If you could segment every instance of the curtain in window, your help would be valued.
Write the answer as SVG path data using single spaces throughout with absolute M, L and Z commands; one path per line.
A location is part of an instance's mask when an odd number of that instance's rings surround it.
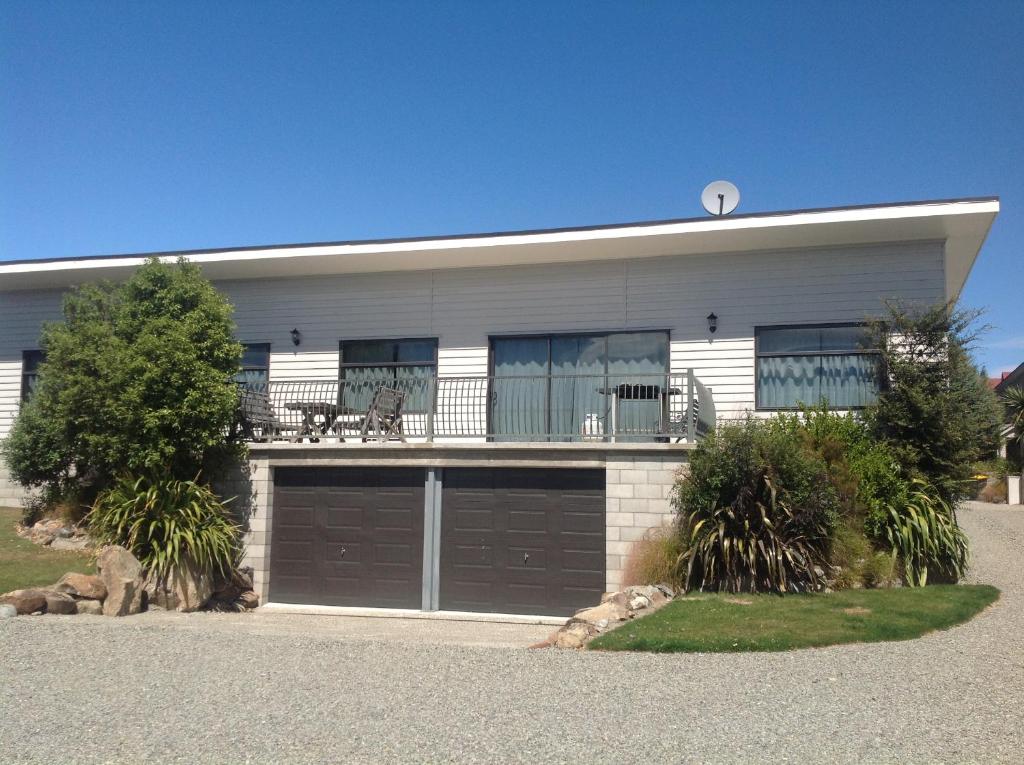
M 818 371 L 819 367 L 819 356 L 778 356 L 758 359 L 758 374 L 759 406 L 765 408 L 791 408 L 802 402 L 811 404 L 816 403 L 819 397 Z
M 802 404 L 817 405 L 824 397 L 832 408 L 862 407 L 876 401 L 878 386 L 878 358 L 870 354 L 838 354 L 817 356 L 788 356 L 766 357 L 758 359 L 758 376 L 759 406 L 765 408 L 793 408 Z
M 243 344 L 243 352 L 240 365 L 241 369 L 235 376 L 236 381 L 251 387 L 257 385 L 267 385 L 269 377 L 269 354 L 270 348 L 269 344 Z
M 536 440 L 524 436 L 547 433 L 549 349 L 547 338 L 502 338 L 494 341 L 493 348 L 494 376 L 491 407 L 491 428 L 496 435 L 508 436 L 504 440 Z
M 879 369 L 877 356 L 865 354 L 821 356 L 821 365 L 819 399 L 823 398 L 827 399 L 831 407 L 840 408 L 863 407 L 872 403 L 877 399 Z
M 585 425 L 588 430 L 597 429 L 596 423 L 600 422 L 605 412 L 605 395 L 600 391 L 606 386 L 606 337 L 582 336 L 552 337 L 551 349 L 550 432 L 560 437 L 555 440 L 571 440 L 583 434 Z
M 664 410 L 666 401 L 663 396 L 683 394 L 664 390 L 668 381 L 665 375 L 668 365 L 668 337 L 666 333 L 646 332 L 642 333 L 620 333 L 607 336 L 607 357 L 608 387 L 613 388 L 620 385 L 635 386 L 630 389 L 641 393 L 635 398 L 618 398 L 617 427 L 618 441 L 627 441 L 630 433 L 656 433 L 663 429 Z M 609 406 L 617 401 L 613 397 Z
M 356 340 L 343 342 L 341 348 L 341 389 L 339 398 L 342 406 L 357 411 L 368 410 L 378 389 L 382 386 L 392 387 L 406 394 L 402 410 L 406 413 L 428 413 L 432 407 L 432 380 L 435 375 L 436 339 L 413 339 L 409 340 Z
M 552 434 L 556 440 L 572 440 L 611 433 L 611 408 L 616 401 L 612 391 L 620 384 L 664 386 L 668 359 L 668 333 L 642 332 L 605 335 L 572 335 L 531 338 L 499 338 L 493 342 L 494 380 L 492 396 L 491 426 L 495 435 L 508 436 L 505 440 L 531 440 L 539 435 Z M 659 396 L 652 399 L 619 401 L 619 428 L 621 433 L 654 432 L 660 422 L 662 400 Z

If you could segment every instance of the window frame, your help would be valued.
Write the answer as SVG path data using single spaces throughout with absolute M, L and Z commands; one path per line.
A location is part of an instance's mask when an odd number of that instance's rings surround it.
M 46 361 L 46 353 L 43 349 L 36 349 L 22 350 L 21 385 L 19 404 L 25 404 L 30 398 L 30 390 L 28 380 L 30 376 L 38 379 L 39 374 L 38 369 L 38 365 Z M 26 371 L 27 364 L 29 357 L 34 354 L 38 357 L 35 370 L 31 373 Z
M 391 369 L 414 366 L 433 366 L 436 374 L 438 359 L 438 337 L 402 337 L 400 338 L 352 338 L 339 340 L 339 380 L 344 379 L 344 373 L 345 369 L 360 368 L 384 367 Z M 360 343 L 394 343 L 393 362 L 345 362 L 344 352 L 346 343 Z M 429 362 L 420 361 L 412 362 L 397 361 L 398 345 L 404 342 L 431 343 L 433 347 L 433 360 Z
M 872 355 L 878 359 L 877 381 L 877 389 L 879 393 L 883 391 L 886 377 L 883 368 L 882 349 L 876 348 L 853 350 L 839 350 L 804 352 L 761 352 L 761 331 L 793 329 L 866 328 L 870 326 L 865 322 L 826 322 L 824 323 L 802 323 L 763 325 L 754 325 L 754 377 L 755 411 L 774 412 L 785 412 L 800 411 L 801 405 L 782 407 L 770 407 L 761 404 L 761 393 L 758 381 L 759 373 L 759 359 L 764 358 L 772 358 L 802 356 L 824 357 L 829 356 Z M 834 408 L 838 411 L 859 411 L 868 407 L 862 405 L 858 406 L 834 407 L 830 404 L 830 408 Z M 812 404 L 804 403 L 805 407 L 819 404 L 820 400 Z
M 552 340 L 556 338 L 575 337 L 602 337 L 606 338 L 611 335 L 622 334 L 664 334 L 666 338 L 666 361 L 664 373 L 671 374 L 671 345 L 672 339 L 671 330 L 663 328 L 645 329 L 624 329 L 593 331 L 577 331 L 516 333 L 502 334 L 492 334 L 488 336 L 488 377 L 495 377 L 495 358 L 494 347 L 495 341 L 525 339 L 547 339 L 547 364 L 550 376 Z M 604 374 L 608 374 L 606 358 L 606 369 Z
M 397 370 L 401 368 L 420 367 L 431 367 L 433 371 L 432 378 L 436 378 L 438 373 L 438 357 L 439 341 L 438 337 L 402 337 L 364 338 L 351 338 L 339 340 L 338 363 L 339 361 L 338 378 L 339 382 L 338 399 L 341 404 L 345 389 L 344 383 L 346 370 L 351 369 L 383 368 L 393 372 L 391 379 L 398 383 Z M 393 343 L 392 362 L 345 362 L 345 343 L 361 343 Z M 404 342 L 428 343 L 432 345 L 433 354 L 431 362 L 419 361 L 412 362 L 398 361 L 399 345 Z M 423 410 L 407 408 L 403 411 L 408 414 L 423 414 L 432 415 L 436 409 L 437 404 L 436 400 L 431 400 Z M 429 399 L 437 399 L 435 395 L 430 394 Z
M 243 357 L 239 365 L 239 375 L 243 374 L 247 371 L 258 370 L 265 371 L 266 384 L 270 384 L 271 351 L 272 345 L 270 342 L 249 342 L 239 341 L 243 348 Z M 266 354 L 266 366 L 246 366 L 243 362 L 246 349 L 257 348 L 265 348 Z M 244 383 L 244 380 L 239 381 Z
M 508 333 L 489 334 L 488 339 L 488 378 L 493 386 L 495 379 L 495 341 L 526 339 L 547 339 L 547 370 L 548 386 L 546 419 L 545 430 L 550 431 L 551 426 L 550 422 L 551 416 L 550 408 L 552 339 L 568 337 L 601 337 L 606 338 L 611 335 L 622 334 L 664 334 L 666 339 L 666 358 L 664 374 L 671 375 L 672 355 L 672 334 L 669 328 L 641 328 L 637 329 L 622 329 L 587 331 Z M 494 426 L 494 396 L 487 395 L 486 428 L 489 434 L 493 434 Z M 608 375 L 607 366 L 607 341 L 606 339 L 605 356 L 605 370 L 603 374 Z M 496 436 L 490 435 L 487 440 L 493 440 Z

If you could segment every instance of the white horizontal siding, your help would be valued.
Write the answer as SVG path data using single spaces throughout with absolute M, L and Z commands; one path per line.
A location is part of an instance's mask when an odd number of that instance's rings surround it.
M 670 330 L 672 371 L 691 369 L 713 392 L 719 414 L 728 416 L 752 408 L 754 399 L 754 326 L 777 324 L 860 321 L 881 311 L 886 297 L 930 303 L 943 299 L 943 245 L 937 241 L 834 249 L 675 256 L 630 260 L 222 282 L 218 285 L 234 304 L 240 341 L 270 343 L 272 379 L 337 379 L 339 340 L 433 336 L 439 338 L 438 371 L 441 376 L 487 375 L 489 336 L 520 333 L 652 329 Z M 59 317 L 59 295 L 52 292 L 0 294 L 0 435 L 7 432 L 20 395 L 21 351 L 37 347 L 40 324 Z M 718 332 L 709 335 L 705 317 L 713 311 L 718 317 Z M 302 345 L 294 347 L 289 334 L 294 327 L 302 331 Z

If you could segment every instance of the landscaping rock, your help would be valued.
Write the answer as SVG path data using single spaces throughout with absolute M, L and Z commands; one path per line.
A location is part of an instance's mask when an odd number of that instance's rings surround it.
M 12 604 L 4 603 L 0 605 L 0 618 L 8 618 L 13 617 L 18 615 L 17 609 Z
M 83 599 L 76 602 L 77 613 L 80 614 L 96 615 L 98 616 L 103 614 L 103 606 L 101 602 L 97 600 L 93 600 Z
M 154 576 L 147 578 L 145 588 L 149 603 L 154 604 L 167 610 L 174 610 L 180 612 L 189 612 L 198 610 L 205 606 L 213 594 L 213 577 L 199 570 L 197 566 L 188 559 L 181 565 L 173 568 L 166 576 L 159 579 Z
M 144 583 L 142 566 L 134 556 L 124 548 L 119 546 L 107 546 L 101 551 L 97 559 L 97 566 L 100 578 L 108 593 L 103 604 L 103 613 L 107 616 L 121 616 L 139 613 L 142 608 L 142 598 L 144 590 Z
M 54 590 L 82 599 L 103 600 L 107 594 L 107 590 L 100 577 L 74 572 L 68 572 L 53 586 Z
M 639 594 L 630 599 L 628 606 L 630 611 L 639 611 L 650 607 L 652 603 L 646 596 Z
M 581 648 L 593 637 L 597 634 L 597 629 L 590 624 L 579 621 L 572 621 L 556 633 L 551 640 L 554 646 L 560 648 L 576 649 Z
M 64 593 L 53 590 L 45 591 L 46 612 L 50 614 L 56 614 L 69 615 L 77 613 L 76 601 L 71 596 Z
M 628 587 L 621 591 L 608 593 L 603 596 L 600 605 L 578 611 L 562 628 L 549 637 L 547 643 L 559 648 L 581 648 L 595 636 L 607 631 L 632 618 L 650 613 L 668 603 L 674 594 L 672 588 L 666 585 L 645 585 Z
M 51 549 L 60 550 L 64 550 L 81 551 L 89 547 L 90 542 L 89 538 L 84 536 L 72 537 L 70 535 L 66 537 L 59 536 L 53 539 L 50 545 Z
M 597 606 L 577 612 L 572 621 L 586 622 L 593 625 L 603 621 L 608 624 L 624 621 L 630 617 L 628 609 L 623 607 L 613 600 L 610 600 Z
M 31 614 L 37 611 L 43 611 L 46 606 L 46 595 L 45 591 L 38 589 L 22 589 L 6 593 L 0 597 L 0 604 L 7 604 L 13 606 L 16 610 L 18 614 Z

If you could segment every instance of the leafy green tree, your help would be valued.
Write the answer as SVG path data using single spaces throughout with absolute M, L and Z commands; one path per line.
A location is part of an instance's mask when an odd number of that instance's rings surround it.
M 27 487 L 43 487 L 51 498 L 71 493 L 88 498 L 122 474 L 151 474 L 186 480 L 236 454 L 239 448 L 225 438 L 237 409 L 237 392 L 231 381 L 238 368 L 242 347 L 235 341 L 231 305 L 202 275 L 198 267 L 180 258 L 174 265 L 151 258 L 123 284 L 86 285 L 67 293 L 63 303 L 64 320 L 44 326 L 41 345 L 46 354 L 33 397 L 23 406 L 2 449 L 13 478 Z
M 988 388 L 971 359 L 971 350 L 984 328 L 975 328 L 980 312 L 959 310 L 945 303 L 921 309 L 892 303 L 886 318 L 872 323 L 873 340 L 881 350 L 888 382 L 876 403 L 864 413 L 875 436 L 888 442 L 908 476 L 923 480 L 934 488 L 941 499 L 951 504 L 969 495 L 972 465 L 995 454 L 1003 415 L 996 395 Z

